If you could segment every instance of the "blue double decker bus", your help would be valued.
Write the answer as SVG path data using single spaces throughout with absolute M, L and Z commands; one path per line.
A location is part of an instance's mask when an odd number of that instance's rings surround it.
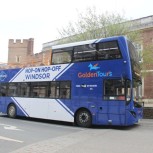
M 0 112 L 8 114 L 9 117 L 14 118 L 17 116 L 22 116 L 47 119 L 68 122 L 72 122 L 81 127 L 89 127 L 92 125 L 111 125 L 128 126 L 137 123 L 143 116 L 143 108 L 136 97 L 138 97 L 138 90 L 141 85 L 141 81 L 140 68 L 138 54 L 133 44 L 124 36 L 115 36 L 117 37 L 112 37 L 79 42 L 72 43 L 54 46 L 52 48 L 52 62 L 50 66 L 29 67 L 14 69 L 0 70 Z

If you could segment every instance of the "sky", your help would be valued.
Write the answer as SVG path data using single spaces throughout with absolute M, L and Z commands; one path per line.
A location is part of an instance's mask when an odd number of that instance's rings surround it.
M 34 38 L 34 53 L 40 52 L 42 49 L 42 44 L 48 42 L 55 40 L 59 38 L 59 34 L 58 30 L 63 29 L 61 28 L 66 26 L 70 22 L 77 21 L 78 12 L 85 12 L 88 7 L 95 7 L 98 12 L 101 13 L 109 12 L 122 14 L 128 19 L 135 19 L 153 15 L 153 10 L 152 8 L 153 4 L 153 0 L 74 0 L 33 0 L 0 0 L 0 62 L 7 63 L 8 51 L 8 39 L 25 39 Z

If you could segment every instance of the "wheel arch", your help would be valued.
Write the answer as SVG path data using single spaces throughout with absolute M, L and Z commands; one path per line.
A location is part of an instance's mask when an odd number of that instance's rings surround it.
M 8 112 L 8 108 L 11 106 L 9 105 L 14 105 L 16 108 L 16 104 L 14 102 L 10 102 L 7 106 L 7 110 Z

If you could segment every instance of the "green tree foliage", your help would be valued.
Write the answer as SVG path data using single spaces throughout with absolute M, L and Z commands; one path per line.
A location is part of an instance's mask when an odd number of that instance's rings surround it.
M 78 20 L 75 22 L 70 22 L 69 21 L 68 26 L 64 27 L 60 30 L 58 30 L 60 35 L 60 39 L 59 43 L 66 43 L 80 41 L 88 40 L 92 39 L 103 38 L 112 36 L 123 35 L 127 35 L 131 40 L 135 40 L 137 37 L 137 32 L 131 32 L 131 23 L 127 22 L 127 20 L 124 16 L 117 13 L 111 13 L 105 12 L 107 13 L 98 14 L 95 7 L 91 8 L 88 8 L 85 13 L 78 13 Z

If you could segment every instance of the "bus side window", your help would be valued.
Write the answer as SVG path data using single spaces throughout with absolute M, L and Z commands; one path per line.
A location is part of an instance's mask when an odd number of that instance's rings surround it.
M 86 45 L 75 46 L 74 49 L 74 55 L 73 60 L 74 62 L 83 61 L 89 61 L 96 60 L 96 50 L 94 45 L 84 44 Z
M 30 96 L 34 97 L 47 98 L 48 97 L 47 92 L 48 94 L 48 82 L 33 82 L 32 85 L 31 91 L 32 95 Z
M 98 55 L 98 59 L 104 60 L 103 59 L 105 60 L 116 59 L 117 59 L 121 58 L 121 54 L 119 49 L 117 41 L 112 41 L 108 42 L 103 42 L 98 44 L 98 53 L 97 51 Z
M 30 83 L 24 83 L 24 82 L 20 84 L 20 95 L 18 96 L 25 97 L 29 97 L 30 89 Z
M 61 52 L 55 53 L 57 52 L 53 53 L 52 64 L 59 64 L 70 63 L 71 61 L 71 55 L 72 53 L 67 51 L 65 52 Z
M 70 97 L 70 82 L 68 81 L 64 81 L 60 83 L 60 98 L 67 99 L 71 98 Z
M 0 96 L 2 96 L 3 97 L 7 95 L 7 85 L 5 83 L 3 84 L 4 83 L 0 84 Z
M 51 94 L 50 92 L 50 98 L 54 98 L 69 99 L 70 97 L 70 81 L 52 81 L 51 83 L 50 90 Z
M 8 96 L 14 96 L 12 97 L 17 96 L 18 96 L 19 90 L 18 83 L 9 83 L 8 86 Z
M 51 98 L 55 98 L 56 96 L 56 82 L 50 82 L 50 93 L 49 97 Z
M 69 47 L 65 48 L 62 48 L 53 50 L 52 57 L 52 64 L 61 64 L 68 63 L 72 62 L 72 55 L 73 47 Z

